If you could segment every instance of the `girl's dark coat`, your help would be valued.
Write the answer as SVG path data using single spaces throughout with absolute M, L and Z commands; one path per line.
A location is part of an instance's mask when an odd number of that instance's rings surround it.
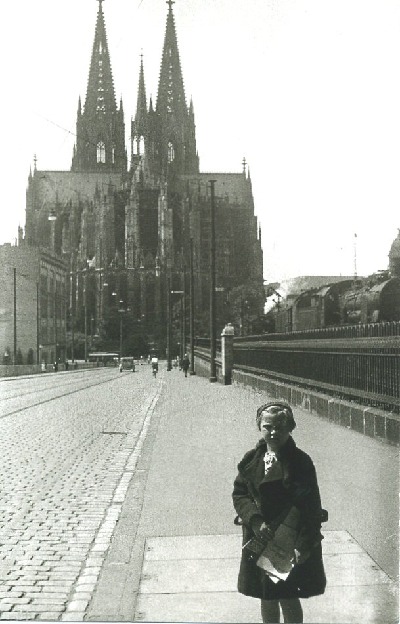
M 249 557 L 246 551 L 242 551 L 242 555 L 238 581 L 238 591 L 246 595 L 266 599 L 277 599 L 298 597 L 303 598 L 324 593 L 326 582 L 322 559 L 321 542 L 321 502 L 315 469 L 311 458 L 304 452 L 296 447 L 294 440 L 290 437 L 279 453 L 283 471 L 283 485 L 287 492 L 288 505 L 269 525 L 275 530 L 286 516 L 292 504 L 300 510 L 300 529 L 298 550 L 310 549 L 311 555 L 304 563 L 295 565 L 286 581 L 280 581 L 275 585 L 264 572 L 256 566 L 256 560 Z M 260 494 L 260 490 L 265 474 L 263 457 L 266 451 L 266 444 L 264 440 L 260 440 L 256 447 L 245 454 L 238 466 L 238 475 L 234 482 L 233 503 L 237 513 L 243 524 L 243 545 L 254 536 L 251 528 L 251 522 L 254 517 L 262 518 Z

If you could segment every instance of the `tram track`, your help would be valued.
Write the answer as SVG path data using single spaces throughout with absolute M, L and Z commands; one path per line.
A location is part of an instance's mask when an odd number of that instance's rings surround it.
M 83 377 L 76 378 L 64 373 L 53 374 L 52 377 L 39 378 L 37 381 L 42 383 L 42 387 L 37 385 L 27 392 L 25 392 L 21 395 L 20 391 L 14 389 L 14 393 L 8 395 L 2 389 L 1 394 L 1 402 L 29 396 L 48 391 L 55 388 L 56 389 L 75 385 L 80 382 L 84 382 Z M 82 371 L 82 373 L 91 374 L 98 371 L 98 369 L 90 370 Z M 49 381 L 54 381 L 54 385 L 49 385 Z M 106 369 L 99 369 L 104 373 Z M 24 385 L 20 381 L 20 386 Z
M 99 380 L 94 383 L 85 384 L 68 391 L 59 393 L 54 396 L 48 397 L 35 402 L 29 402 L 29 404 L 22 406 L 16 409 L 11 410 L 5 413 L 0 413 L 0 419 L 15 415 L 19 413 L 51 402 L 77 393 L 93 387 L 98 386 L 121 379 L 119 376 L 107 377 L 109 378 Z M 33 394 L 37 394 L 38 390 L 30 391 L 23 394 L 19 394 L 13 397 L 9 397 L 7 400 L 19 398 L 24 399 Z M 40 390 L 43 392 L 47 391 L 47 392 L 56 390 L 61 386 L 53 387 Z M 2 406 L 4 400 L 2 399 L 0 406 Z M 70 387 L 72 384 L 68 384 Z

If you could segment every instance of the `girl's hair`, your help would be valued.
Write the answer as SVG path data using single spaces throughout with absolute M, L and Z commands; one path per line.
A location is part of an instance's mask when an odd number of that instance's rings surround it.
M 289 404 L 284 402 L 277 401 L 273 401 L 265 404 L 261 406 L 257 409 L 256 418 L 256 423 L 260 431 L 261 429 L 261 420 L 262 416 L 265 411 L 272 415 L 280 415 L 284 416 L 287 424 L 290 431 L 293 431 L 296 426 L 292 410 Z

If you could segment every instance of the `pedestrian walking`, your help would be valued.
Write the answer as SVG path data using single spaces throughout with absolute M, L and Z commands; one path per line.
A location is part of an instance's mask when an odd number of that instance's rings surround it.
M 257 410 L 256 423 L 263 437 L 254 448 L 246 453 L 238 465 L 238 474 L 234 482 L 233 503 L 238 515 L 234 522 L 243 526 L 243 546 L 238 581 L 238 589 L 240 593 L 261 599 L 261 613 L 263 622 L 275 623 L 280 622 L 280 608 L 285 623 L 303 623 L 303 614 L 300 599 L 324 593 L 326 584 L 321 545 L 321 523 L 323 513 L 315 468 L 310 456 L 296 446 L 291 434 L 296 426 L 291 407 L 286 403 L 277 401 L 264 404 Z
M 185 353 L 183 358 L 182 361 L 182 370 L 184 371 L 185 375 L 185 377 L 187 377 L 188 369 L 189 369 L 190 361 L 187 353 Z
M 158 370 L 159 364 L 158 357 L 154 355 L 151 359 L 152 371 L 154 377 L 156 377 Z

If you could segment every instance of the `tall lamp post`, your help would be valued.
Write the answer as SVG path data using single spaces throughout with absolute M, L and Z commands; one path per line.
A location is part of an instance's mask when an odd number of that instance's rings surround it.
M 122 354 L 123 334 L 123 314 L 125 313 L 125 309 L 121 306 L 123 306 L 123 302 L 121 299 L 119 302 L 120 306 L 118 310 L 118 312 L 120 315 L 120 325 L 119 346 L 119 360 L 121 360 Z
M 15 365 L 17 362 L 17 300 L 16 277 L 16 268 L 13 268 L 13 289 L 14 293 L 13 300 L 13 314 L 14 334 L 13 357 L 13 364 Z
M 51 250 L 55 253 L 55 230 L 57 218 L 56 208 L 52 206 L 49 211 L 47 219 L 50 223 Z M 56 276 L 54 275 L 53 309 L 54 315 L 53 319 L 54 327 L 54 352 L 55 350 L 54 362 L 57 363 L 57 320 L 56 297 Z M 56 195 L 57 198 L 57 192 Z
M 210 285 L 210 374 L 209 381 L 213 383 L 217 381 L 216 372 L 216 319 L 215 296 L 216 275 L 215 256 L 215 184 L 216 180 L 210 180 L 211 190 L 210 213 Z
M 167 371 L 172 371 L 171 354 L 171 295 L 171 274 L 169 270 L 167 277 L 167 343 L 166 347 L 167 353 Z
M 194 278 L 193 255 L 193 238 L 190 238 L 190 287 L 189 285 L 190 293 L 189 295 L 190 299 L 189 321 L 190 345 L 190 375 L 195 375 L 194 364 Z
M 125 308 L 123 300 L 119 300 L 119 307 L 118 312 L 120 315 L 120 319 L 119 346 L 119 359 L 120 361 L 122 357 L 123 347 L 123 317 L 126 313 L 131 311 L 130 307 Z
M 180 311 L 181 321 L 181 363 L 186 351 L 186 273 L 185 266 L 183 266 L 182 275 L 182 290 Z
M 87 268 L 85 268 L 84 271 L 84 357 L 86 363 L 88 359 L 88 352 L 87 319 Z
M 182 353 L 183 345 L 183 340 L 185 339 L 183 325 L 185 321 L 184 316 L 184 308 L 183 304 L 184 292 L 183 290 L 170 290 L 170 295 L 173 294 L 178 294 L 181 296 L 180 307 L 180 338 L 181 336 L 180 345 L 180 359 L 182 362 L 183 356 L 183 351 Z M 172 321 L 171 314 L 169 316 L 169 326 L 171 326 Z M 171 298 L 170 300 L 170 307 L 171 305 Z

